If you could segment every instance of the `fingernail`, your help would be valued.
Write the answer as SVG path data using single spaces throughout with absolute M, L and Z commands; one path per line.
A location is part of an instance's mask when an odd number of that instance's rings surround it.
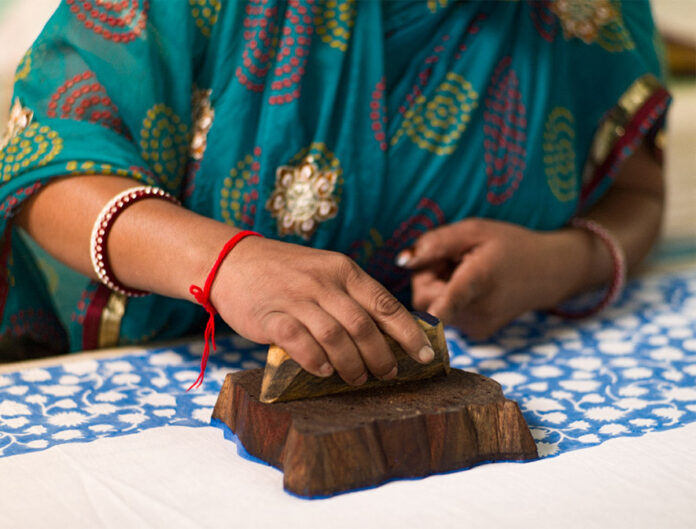
M 386 381 L 391 380 L 396 377 L 396 376 L 398 372 L 398 367 L 394 365 L 394 368 L 387 374 L 381 377 L 382 380 Z
M 418 356 L 419 360 L 423 363 L 429 363 L 433 361 L 435 356 L 435 353 L 432 347 L 428 346 L 425 346 L 420 349 Z
M 359 386 L 363 384 L 367 381 L 368 377 L 368 373 L 364 372 L 361 376 L 354 380 L 352 384 L 356 386 Z
M 326 362 L 319 368 L 319 372 L 320 376 L 325 377 L 327 377 L 333 374 L 334 370 L 333 366 L 328 362 Z
M 400 267 L 406 267 L 413 257 L 413 252 L 409 249 L 400 252 L 397 256 L 395 260 L 395 264 Z

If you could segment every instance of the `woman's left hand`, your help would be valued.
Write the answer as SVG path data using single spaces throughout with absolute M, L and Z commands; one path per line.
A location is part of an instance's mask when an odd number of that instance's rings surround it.
M 454 325 L 474 339 L 486 338 L 509 322 L 527 311 L 552 307 L 579 290 L 583 284 L 589 243 L 587 235 L 576 230 L 561 230 L 553 232 L 537 232 L 510 223 L 480 219 L 468 219 L 432 230 L 419 238 L 413 247 L 401 253 L 397 262 L 412 270 L 413 306 L 419 310 L 425 310 L 440 318 L 445 324 Z

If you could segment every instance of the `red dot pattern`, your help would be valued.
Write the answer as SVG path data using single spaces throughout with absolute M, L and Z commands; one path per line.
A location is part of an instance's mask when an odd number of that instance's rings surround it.
M 201 165 L 200 161 L 196 160 L 189 160 L 183 188 L 184 188 L 182 195 L 182 202 L 184 202 L 192 197 L 196 187 L 196 177 Z
M 423 88 L 427 85 L 432 74 L 433 66 L 440 61 L 440 57 L 445 48 L 444 43 L 450 40 L 450 35 L 442 35 L 441 42 L 434 47 L 430 55 L 427 56 L 424 61 L 424 67 L 418 74 L 418 80 L 413 86 L 411 90 L 406 96 L 406 103 L 399 107 L 399 112 L 402 114 L 406 114 L 407 110 L 413 105 L 417 97 L 422 95 Z
M 0 205 L 0 215 L 3 219 L 7 219 L 12 216 L 16 207 L 44 185 L 40 182 L 36 182 L 30 186 L 20 188 L 4 200 Z
M 49 101 L 46 115 L 51 118 L 71 119 L 96 123 L 124 134 L 123 122 L 118 116 L 118 109 L 107 94 L 105 88 L 97 81 L 94 72 L 86 71 L 76 75 L 67 81 L 56 90 Z
M 482 13 L 480 13 L 475 16 L 467 29 L 464 40 L 464 42 L 460 43 L 458 47 L 457 51 L 455 55 L 455 60 L 460 60 L 464 52 L 468 50 L 469 40 L 479 33 L 481 29 L 480 23 L 486 20 L 487 16 Z
M 27 336 L 40 343 L 50 344 L 60 350 L 67 348 L 67 339 L 64 331 L 57 317 L 51 312 L 47 312 L 42 309 L 27 308 L 9 316 L 8 320 L 7 330 L 8 334 L 18 337 Z
M 246 7 L 246 16 L 243 23 L 244 27 L 245 48 L 242 55 L 242 65 L 236 69 L 236 79 L 249 90 L 260 93 L 265 91 L 270 82 L 269 101 L 272 105 L 288 103 L 300 97 L 301 80 L 305 72 L 307 58 L 314 30 L 313 23 L 314 0 L 290 0 L 284 13 L 280 12 L 278 6 L 269 6 L 269 0 L 251 0 Z
M 71 320 L 83 326 L 87 314 L 87 310 L 91 303 L 97 290 L 99 284 L 97 282 L 91 281 L 83 291 L 74 311 L 71 313 Z
M 406 103 L 401 105 L 398 110 L 404 116 L 408 110 L 414 103 L 417 97 L 423 94 L 423 90 L 427 85 L 432 74 L 433 68 L 441 59 L 445 50 L 452 46 L 453 42 L 449 34 L 443 34 L 439 43 L 435 45 L 432 51 L 424 60 L 424 67 L 418 74 L 418 82 L 414 84 L 410 93 L 406 95 Z M 486 19 L 486 14 L 477 14 L 473 19 L 465 34 L 465 41 L 457 45 L 457 50 L 455 54 L 455 60 L 459 60 L 468 46 L 467 42 L 480 32 L 480 23 Z
M 149 0 L 124 0 L 116 1 L 94 0 L 65 0 L 71 13 L 88 29 L 105 39 L 118 43 L 129 43 L 141 36 L 146 27 L 149 4 Z
M 483 130 L 484 134 L 484 157 L 488 189 L 487 199 L 491 204 L 499 205 L 508 200 L 518 188 L 522 180 L 526 167 L 526 134 L 527 122 L 526 111 L 519 88 L 519 81 L 511 65 L 511 57 L 505 57 L 496 65 L 488 90 L 485 105 Z
M 370 114 L 371 126 L 375 140 L 377 141 L 381 150 L 386 152 L 387 148 L 387 144 L 385 130 L 387 123 L 387 116 L 385 98 L 385 79 L 383 76 L 373 91 L 370 106 Z
M 530 10 L 530 16 L 536 29 L 542 37 L 549 42 L 553 41 L 558 31 L 558 22 L 557 18 L 550 8 L 550 4 L 549 0 L 527 0 Z

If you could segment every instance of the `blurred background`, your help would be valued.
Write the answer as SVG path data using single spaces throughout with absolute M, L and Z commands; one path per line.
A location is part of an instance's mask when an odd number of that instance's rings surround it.
M 664 267 L 678 266 L 686 260 L 692 262 L 696 254 L 696 0 L 652 0 L 653 11 L 657 25 L 666 43 L 666 53 L 669 70 L 668 86 L 674 98 L 669 117 L 666 157 L 666 166 L 668 182 L 668 204 L 663 241 L 657 252 L 655 262 Z M 11 99 L 13 78 L 16 65 L 61 0 L 0 0 L 0 138 L 4 131 Z M 169 0 L 173 2 L 188 0 Z

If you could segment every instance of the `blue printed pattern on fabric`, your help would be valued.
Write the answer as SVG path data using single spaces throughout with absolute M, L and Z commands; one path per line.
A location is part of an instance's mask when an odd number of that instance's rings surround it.
M 696 270 L 671 276 L 657 275 L 630 283 L 619 303 L 596 318 L 574 324 L 540 313 L 520 319 L 486 343 L 467 344 L 457 331 L 447 330 L 453 366 L 478 372 L 498 380 L 508 398 L 518 401 L 536 440 L 541 456 L 552 456 L 570 450 L 595 445 L 613 437 L 632 436 L 674 428 L 696 421 Z M 44 449 L 64 442 L 82 442 L 131 433 L 165 425 L 206 426 L 226 372 L 263 366 L 266 349 L 234 336 L 218 340 L 218 353 L 211 358 L 203 388 L 187 393 L 186 388 L 197 378 L 202 343 L 147 350 L 118 358 L 73 361 L 69 357 L 61 366 L 28 369 L 0 376 L 0 457 Z

